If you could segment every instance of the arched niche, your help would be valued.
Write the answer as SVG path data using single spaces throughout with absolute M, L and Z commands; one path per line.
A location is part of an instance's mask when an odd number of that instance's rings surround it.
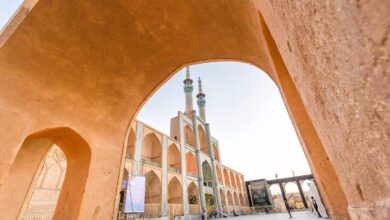
M 173 143 L 169 145 L 167 155 L 168 162 L 168 166 L 172 169 L 176 170 L 175 171 L 180 173 L 181 171 L 181 155 L 177 145 Z
M 212 187 L 212 183 L 213 179 L 212 172 L 210 165 L 207 161 L 204 161 L 202 164 L 203 177 L 204 181 L 204 185 L 207 186 Z
M 193 176 L 198 176 L 198 174 L 197 163 L 196 158 L 193 152 L 191 151 L 190 151 L 186 153 L 186 166 L 187 174 Z
M 233 200 L 232 194 L 228 189 L 227 193 L 227 197 L 229 205 L 229 206 L 233 206 L 234 205 Z
M 220 158 L 218 148 L 216 144 L 214 142 L 213 147 L 213 152 L 215 160 L 219 161 L 220 163 Z
M 159 178 L 156 173 L 152 170 L 145 174 L 146 179 L 145 196 L 145 204 L 160 204 L 161 202 L 161 183 Z
M 54 144 L 60 148 L 65 156 L 67 161 L 67 166 L 61 190 L 54 213 L 53 219 L 76 219 L 79 213 L 80 206 L 82 201 L 90 164 L 91 154 L 90 148 L 87 142 L 76 132 L 70 128 L 63 127 L 42 130 L 32 134 L 27 137 L 19 149 L 8 175 L 0 189 L 0 211 L 3 219 L 16 219 L 19 215 L 23 204 L 31 186 L 37 173 L 40 164 L 48 151 Z
M 230 187 L 231 185 L 230 181 L 229 174 L 226 168 L 223 168 L 224 181 L 226 186 Z
M 160 140 L 158 138 L 154 132 L 148 134 L 144 137 L 142 149 L 142 159 L 145 161 L 155 163 L 156 165 L 160 165 L 161 163 L 161 158 L 162 148 Z
M 239 200 L 242 207 L 245 206 L 245 203 L 243 195 L 240 193 L 239 196 Z
M 195 141 L 193 131 L 190 125 L 189 126 L 188 124 L 184 126 L 184 133 L 185 143 L 193 147 L 195 147 Z
M 26 208 L 20 216 L 23 216 L 23 219 L 44 218 L 52 218 L 57 204 L 58 199 L 62 186 L 66 171 L 67 163 L 65 155 L 61 149 L 57 146 L 53 145 L 49 150 L 45 157 L 42 161 L 34 179 L 38 179 L 32 183 L 30 189 L 32 192 L 31 198 L 27 197 L 24 203 Z
M 242 192 L 241 181 L 242 180 L 239 175 L 236 174 L 236 178 L 237 188 L 240 192 L 241 190 Z
M 171 204 L 182 204 L 183 202 L 183 198 L 182 187 L 180 181 L 176 178 L 178 177 L 174 177 L 169 181 L 168 188 L 168 203 Z
M 128 159 L 132 159 L 134 155 L 135 143 L 135 132 L 133 128 L 131 128 L 130 133 L 128 139 L 127 146 L 128 144 L 127 148 L 126 157 Z
M 238 196 L 236 192 L 233 192 L 234 199 L 235 205 L 235 207 L 239 207 L 239 203 L 240 205 L 239 201 Z
M 226 197 L 224 191 L 221 189 L 219 189 L 221 198 L 221 202 L 224 214 L 225 212 L 226 214 Z
M 233 188 L 236 189 L 237 187 L 236 181 L 235 178 L 235 173 L 234 172 L 230 170 L 231 183 Z
M 199 142 L 200 146 L 200 150 L 207 155 L 209 155 L 208 147 L 207 142 L 207 136 L 205 132 L 203 127 L 200 125 L 198 125 Z
M 216 164 L 216 169 L 218 181 L 221 185 L 223 181 L 222 177 L 221 168 L 219 164 Z

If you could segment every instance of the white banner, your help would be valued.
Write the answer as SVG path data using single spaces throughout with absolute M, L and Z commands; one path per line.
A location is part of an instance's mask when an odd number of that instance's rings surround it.
M 144 212 L 145 196 L 145 184 L 146 178 L 143 176 L 135 176 L 129 175 L 129 178 L 127 182 L 127 188 L 125 204 L 124 213 L 140 213 Z

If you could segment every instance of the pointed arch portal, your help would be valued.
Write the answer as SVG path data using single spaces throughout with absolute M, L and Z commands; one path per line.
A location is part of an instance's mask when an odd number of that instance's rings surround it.
M 41 162 L 50 148 L 54 144 L 60 148 L 66 157 L 67 162 L 67 166 L 62 186 L 54 213 L 53 219 L 61 218 L 68 219 L 76 219 L 79 213 L 80 206 L 82 201 L 90 164 L 91 152 L 88 144 L 80 135 L 70 128 L 64 127 L 52 128 L 39 131 L 28 136 L 22 144 L 10 169 L 8 176 L 5 180 L 0 189 L 0 204 L 11 204 L 13 205 L 0 206 L 0 213 L 2 213 L 2 218 L 7 219 L 17 219 L 19 213 L 26 198 L 36 173 Z

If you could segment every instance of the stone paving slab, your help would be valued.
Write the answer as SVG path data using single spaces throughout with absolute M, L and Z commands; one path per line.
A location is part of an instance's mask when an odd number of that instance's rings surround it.
M 289 218 L 289 215 L 286 213 L 269 214 L 265 215 L 266 214 L 254 215 L 248 215 L 242 216 L 225 218 L 228 220 L 317 220 L 326 219 L 324 218 L 318 218 L 318 216 L 310 212 L 293 212 L 292 214 L 292 218 Z

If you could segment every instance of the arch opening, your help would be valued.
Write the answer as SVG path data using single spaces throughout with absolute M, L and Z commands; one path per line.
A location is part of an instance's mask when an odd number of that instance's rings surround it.
M 202 164 L 203 177 L 204 181 L 204 186 L 211 187 L 213 187 L 213 182 L 212 171 L 210 166 L 208 162 L 206 161 L 205 160 Z
M 190 151 L 186 153 L 186 165 L 187 175 L 194 176 L 192 177 L 197 177 L 198 175 L 197 162 L 194 153 Z
M 181 155 L 179 150 L 176 144 L 170 144 L 168 148 L 168 164 L 169 170 L 174 172 L 181 173 Z
M 153 133 L 149 133 L 144 137 L 142 151 L 142 158 L 144 162 L 150 163 L 154 165 L 159 166 L 161 165 L 161 158 L 162 148 L 161 143 L 157 136 Z
M 58 200 L 52 197 L 51 204 L 51 212 L 52 218 L 59 218 L 74 219 L 78 216 L 90 165 L 91 153 L 89 145 L 80 135 L 70 128 L 64 127 L 46 129 L 29 135 L 25 140 L 20 148 L 10 169 L 8 175 L 0 189 L 0 211 L 3 219 L 15 219 L 19 216 L 25 216 L 25 214 L 31 214 L 31 208 L 35 205 L 30 203 L 22 208 L 24 203 L 42 201 L 36 190 L 31 189 L 36 183 L 39 186 L 48 186 L 57 190 Z M 49 164 L 56 164 L 51 171 Z M 60 157 L 61 153 L 63 153 L 64 157 Z M 44 160 L 45 156 L 48 161 Z M 51 176 L 53 179 L 47 178 Z M 14 204 L 11 206 L 6 204 Z
M 180 181 L 175 177 L 173 177 L 170 181 L 168 185 L 168 203 L 171 204 L 182 204 L 183 200 L 182 195 L 182 189 Z
M 192 146 L 190 147 L 195 147 L 195 141 L 193 132 L 192 128 L 188 125 L 185 125 L 184 128 L 185 143 L 188 145 Z
M 202 126 L 200 125 L 198 125 L 199 141 L 200 146 L 200 150 L 207 155 L 209 155 L 209 151 L 207 143 L 207 137 L 205 132 Z
M 189 212 L 191 214 L 200 214 L 200 197 L 199 190 L 197 186 L 194 182 L 191 182 L 188 187 L 188 194 Z

